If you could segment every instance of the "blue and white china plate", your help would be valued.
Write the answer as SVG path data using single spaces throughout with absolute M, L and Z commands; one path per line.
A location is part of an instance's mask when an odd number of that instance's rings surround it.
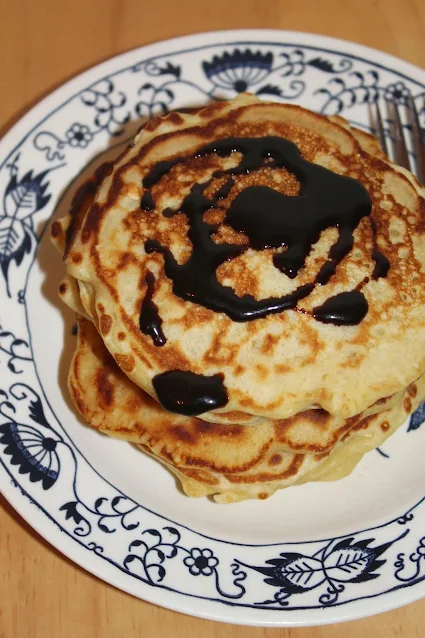
M 57 300 L 57 288 L 63 269 L 47 235 L 50 219 L 65 214 L 74 190 L 105 158 L 116 156 L 145 118 L 174 108 L 198 105 L 248 90 L 264 98 L 294 102 L 326 114 L 339 113 L 356 125 L 368 131 L 369 106 L 379 95 L 403 102 L 412 93 L 425 128 L 425 72 L 407 63 L 374 50 L 338 40 L 295 32 L 252 30 L 201 34 L 149 45 L 114 58 L 73 79 L 32 109 L 0 142 L 0 478 L 3 495 L 44 538 L 78 564 L 113 585 L 143 599 L 188 614 L 233 623 L 276 626 L 310 625 L 354 619 L 394 608 L 425 596 L 425 425 L 425 407 L 420 408 L 384 447 L 367 455 L 352 475 L 341 481 L 290 488 L 265 501 L 220 506 L 206 499 L 189 499 L 180 492 L 170 472 L 128 444 L 102 436 L 83 425 L 70 404 L 66 388 L 66 375 L 74 348 L 73 317 Z

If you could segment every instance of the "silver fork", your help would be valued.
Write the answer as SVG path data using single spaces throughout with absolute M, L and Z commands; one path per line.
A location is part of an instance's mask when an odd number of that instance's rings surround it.
M 386 137 L 381 108 L 377 100 L 373 105 L 374 128 L 382 150 L 388 155 L 393 162 L 409 170 L 414 173 L 420 182 L 425 185 L 425 144 L 419 120 L 418 112 L 414 101 L 411 95 L 409 95 L 406 104 L 406 109 L 411 131 L 411 146 L 416 158 L 416 163 L 410 159 L 404 130 L 403 130 L 400 106 L 396 100 L 386 102 L 386 106 L 392 123 L 390 130 L 393 141 L 390 149 Z

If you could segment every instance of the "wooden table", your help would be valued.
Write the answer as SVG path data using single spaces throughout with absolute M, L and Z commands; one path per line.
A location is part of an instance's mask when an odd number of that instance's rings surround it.
M 58 0 L 0 0 L 0 135 L 39 99 L 75 74 L 117 53 L 154 41 L 201 31 L 235 28 L 276 28 L 315 32 L 347 39 L 375 47 L 406 59 L 425 68 L 425 0 L 415 0 L 287 0 L 179 0 Z M 180 615 L 140 601 L 109 586 L 77 567 L 53 549 L 22 520 L 5 501 L 0 500 L 0 638 L 130 638 L 134 637 L 213 638 L 232 635 L 236 638 L 284 637 L 307 638 L 332 638 L 343 635 L 347 638 L 413 638 L 425 635 L 425 600 L 390 613 L 342 625 L 308 629 L 266 629 L 229 626 Z

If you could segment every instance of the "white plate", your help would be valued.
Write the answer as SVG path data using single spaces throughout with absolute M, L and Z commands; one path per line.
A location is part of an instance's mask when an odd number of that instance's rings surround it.
M 390 609 L 425 596 L 425 466 L 423 461 L 425 409 L 419 410 L 379 452 L 368 453 L 353 475 L 337 483 L 312 484 L 283 491 L 267 501 L 218 506 L 207 499 L 192 500 L 179 493 L 173 478 L 163 467 L 125 443 L 108 439 L 83 426 L 70 406 L 65 380 L 74 342 L 71 313 L 60 306 L 56 291 L 63 270 L 45 232 L 52 215 L 60 216 L 67 210 L 73 190 L 107 156 L 113 157 L 137 129 L 141 117 L 179 107 L 202 104 L 213 98 L 228 98 L 245 89 L 271 99 L 293 101 L 326 114 L 339 113 L 358 126 L 368 130 L 368 105 L 379 94 L 403 99 L 410 90 L 421 108 L 425 87 L 425 72 L 399 60 L 354 44 L 306 34 L 276 31 L 231 31 L 197 35 L 155 44 L 124 54 L 94 68 L 63 86 L 33 109 L 0 142 L 0 477 L 3 494 L 28 522 L 53 545 L 85 569 L 137 597 L 189 614 L 233 623 L 267 625 L 310 625 L 351 619 Z

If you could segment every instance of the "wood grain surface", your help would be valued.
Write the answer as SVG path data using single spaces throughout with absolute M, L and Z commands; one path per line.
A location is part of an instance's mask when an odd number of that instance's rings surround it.
M 42 97 L 71 77 L 114 54 L 145 44 L 175 36 L 217 29 L 246 28 L 278 28 L 313 32 L 343 38 L 379 48 L 425 68 L 425 0 L 159 0 L 0 0 L 0 131 L 1 135 Z M 425 634 L 425 600 L 394 611 L 364 620 L 326 627 L 291 629 L 269 629 L 232 626 L 184 616 L 135 599 L 98 580 L 73 564 L 53 549 L 26 524 L 0 496 L 0 638 L 7 638 L 157 638 L 215 638 L 229 636 L 236 638 L 336 638 L 422 638 Z M 373 600 L 369 606 L 373 614 Z

